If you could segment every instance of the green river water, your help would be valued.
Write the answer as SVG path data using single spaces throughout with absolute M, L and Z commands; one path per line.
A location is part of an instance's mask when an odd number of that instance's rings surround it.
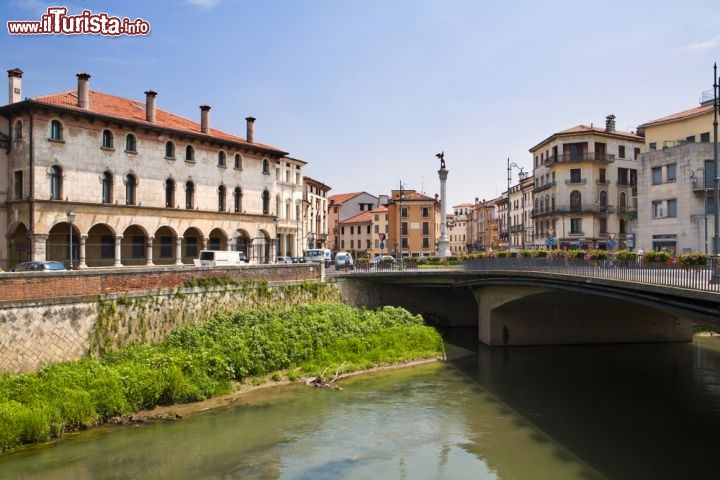
M 480 350 L 450 361 L 363 375 L 342 381 L 343 390 L 338 391 L 294 385 L 256 391 L 242 396 L 230 406 L 197 413 L 175 422 L 101 428 L 66 437 L 61 440 L 0 455 L 0 479 L 66 480 L 71 479 L 410 479 L 720 479 L 714 460 L 720 447 L 720 339 L 703 337 L 691 344 L 547 347 Z M 460 336 L 472 339 L 475 332 Z

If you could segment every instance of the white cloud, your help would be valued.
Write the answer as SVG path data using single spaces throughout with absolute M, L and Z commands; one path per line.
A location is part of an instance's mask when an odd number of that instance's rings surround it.
M 219 0 L 185 0 L 186 3 L 192 5 L 197 6 L 203 8 L 210 9 L 216 6 L 219 2 Z
M 720 35 L 709 40 L 692 44 L 687 45 L 677 48 L 677 50 L 694 51 L 699 51 L 709 49 L 720 45 Z

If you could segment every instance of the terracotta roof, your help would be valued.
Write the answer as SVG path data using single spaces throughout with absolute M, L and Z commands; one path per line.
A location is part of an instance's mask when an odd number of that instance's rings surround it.
M 461 204 L 460 204 L 452 206 L 452 208 L 459 208 L 466 207 L 470 207 L 474 206 L 474 203 L 463 203 Z
M 380 206 L 372 210 L 371 209 L 371 213 L 383 213 L 388 212 L 388 210 L 387 206 L 383 205 Z
M 682 119 L 702 114 L 713 111 L 713 105 L 704 105 L 706 106 L 701 106 L 673 114 L 650 121 L 649 121 L 639 127 L 644 127 L 656 124 L 661 123 Z
M 372 221 L 373 211 L 366 211 L 354 216 L 344 220 L 340 222 L 340 224 L 359 223 L 368 223 Z
M 414 191 L 410 191 L 408 192 L 404 192 L 403 195 L 403 201 L 413 200 L 422 201 L 434 201 L 435 199 L 426 195 Z
M 233 135 L 220 130 L 210 128 L 208 134 L 202 134 L 200 130 L 200 124 L 180 116 L 156 108 L 156 119 L 154 123 L 146 120 L 146 107 L 145 102 L 141 102 L 91 90 L 89 92 L 89 109 L 80 108 L 77 104 L 77 95 L 76 90 L 69 90 L 64 92 L 31 98 L 33 102 L 94 114 L 115 118 L 136 123 L 165 128 L 196 135 L 206 135 L 212 138 L 258 147 L 269 150 L 273 150 L 282 155 L 288 153 L 274 147 L 255 142 L 250 143 L 244 138 Z
M 612 132 L 608 132 L 605 128 L 584 125 L 580 125 L 557 132 L 551 135 L 528 150 L 532 152 L 542 145 L 549 142 L 552 139 L 557 136 L 561 136 L 579 134 L 596 134 L 609 136 L 624 137 L 630 140 L 644 142 L 644 137 L 638 135 L 634 133 L 616 130 Z
M 364 192 L 355 192 L 353 193 L 337 194 L 328 197 L 329 203 L 333 205 L 341 205 L 347 201 L 359 195 Z

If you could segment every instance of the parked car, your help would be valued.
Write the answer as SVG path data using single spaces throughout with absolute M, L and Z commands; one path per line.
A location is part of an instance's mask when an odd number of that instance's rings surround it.
M 354 269 L 354 264 L 352 256 L 349 252 L 338 252 L 335 257 L 335 266 L 336 270 L 340 270 L 347 269 L 351 270 Z
M 26 261 L 18 264 L 11 268 L 11 272 L 39 272 L 62 271 L 66 269 L 63 263 L 58 261 Z
M 244 252 L 236 251 L 214 250 L 201 250 L 197 259 L 194 259 L 195 266 L 200 267 L 206 267 L 227 266 L 240 265 L 249 263 L 249 259 L 245 256 Z
M 292 257 L 292 263 L 306 263 L 306 259 L 303 257 Z
M 278 256 L 275 263 L 278 264 L 290 264 L 294 262 L 290 256 Z
M 375 266 L 379 264 L 388 265 L 392 265 L 396 263 L 397 263 L 395 259 L 395 258 L 390 255 L 380 255 L 373 258 L 369 261 L 370 265 Z

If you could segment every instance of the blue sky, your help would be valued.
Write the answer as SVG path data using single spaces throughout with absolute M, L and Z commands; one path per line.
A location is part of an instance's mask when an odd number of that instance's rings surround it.
M 556 131 L 582 124 L 602 125 L 607 114 L 617 115 L 617 129 L 630 130 L 649 120 L 696 106 L 701 92 L 712 88 L 712 64 L 720 59 L 720 7 L 717 0 L 659 1 L 526 1 L 484 2 L 477 0 L 285 0 L 68 1 L 5 0 L 0 8 L 3 20 L 37 20 L 52 5 L 66 6 L 69 14 L 80 14 L 82 10 L 149 21 L 152 30 L 148 36 L 108 37 L 89 35 L 12 36 L 3 26 L 0 54 L 5 70 L 16 67 L 23 69 L 23 96 L 35 96 L 76 88 L 75 72 L 90 72 L 92 89 L 143 101 L 145 89 L 158 91 L 157 107 L 199 121 L 199 105 L 211 105 L 211 126 L 244 137 L 246 116 L 256 116 L 256 140 L 285 150 L 308 163 L 304 173 L 333 187 L 330 194 L 363 191 L 378 195 L 404 185 L 432 196 L 440 191 L 435 154 L 444 150 L 449 174 L 447 192 L 450 205 L 497 196 L 506 189 L 506 158 L 530 170 L 532 163 L 528 149 Z

